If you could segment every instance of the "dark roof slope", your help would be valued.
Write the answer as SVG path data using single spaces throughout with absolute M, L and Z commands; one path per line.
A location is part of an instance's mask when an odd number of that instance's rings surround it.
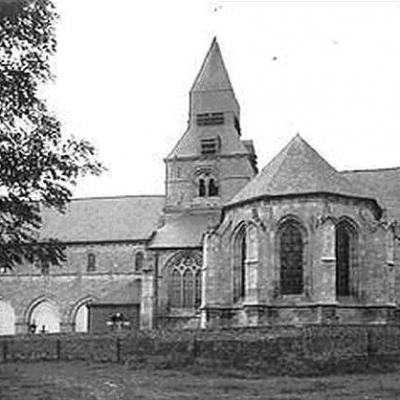
M 338 194 L 355 197 L 373 198 L 369 190 L 357 183 L 352 183 L 337 171 L 310 146 L 300 135 L 296 135 L 276 157 L 252 180 L 230 201 L 228 205 L 238 203 L 265 196 L 276 196 L 302 194 L 317 193 L 327 193 Z
M 189 214 L 177 214 L 169 217 L 166 222 L 165 225 L 158 230 L 155 235 L 150 246 L 152 248 L 174 248 L 197 247 L 201 247 L 203 235 L 206 232 L 210 222 L 208 214 L 199 214 L 195 215 Z
M 125 196 L 121 197 L 89 198 L 75 199 L 71 201 L 65 213 L 61 214 L 53 210 L 45 209 L 43 213 L 43 224 L 40 234 L 41 239 L 56 238 L 64 242 L 90 242 L 142 240 L 149 239 L 157 224 L 161 215 L 164 204 L 164 196 Z
M 389 216 L 400 220 L 400 167 L 394 168 L 378 169 L 366 170 L 344 171 L 340 173 L 354 184 L 362 184 L 369 188 L 371 195 L 377 198 L 382 207 L 387 209 Z

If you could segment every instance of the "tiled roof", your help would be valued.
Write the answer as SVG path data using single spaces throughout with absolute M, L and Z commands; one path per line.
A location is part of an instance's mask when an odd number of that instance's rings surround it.
M 336 170 L 313 149 L 300 135 L 296 135 L 280 153 L 252 180 L 230 201 L 228 205 L 239 203 L 252 199 L 264 196 L 276 196 L 302 194 L 317 193 L 329 193 L 338 194 L 355 197 L 360 197 L 371 198 L 371 193 L 365 188 L 357 183 L 352 183 Z
M 203 235 L 207 230 L 209 223 L 209 216 L 202 214 L 181 214 L 170 216 L 163 227 L 158 230 L 149 248 L 173 248 L 196 247 L 200 247 L 202 244 L 202 239 Z
M 65 213 L 61 214 L 55 211 L 46 209 L 43 212 L 43 225 L 39 236 L 44 240 L 48 238 L 55 238 L 65 242 L 87 242 L 140 240 L 149 239 L 157 224 L 161 215 L 164 204 L 164 196 L 125 196 L 121 197 L 89 198 L 75 199 L 70 202 Z
M 228 73 L 224 64 L 221 52 L 216 38 L 214 38 L 200 70 L 190 91 L 203 91 L 226 90 L 233 90 Z
M 382 207 L 387 209 L 389 216 L 400 220 L 400 167 L 395 168 L 379 169 L 366 170 L 344 171 L 340 173 L 353 183 L 362 184 L 369 188 L 371 194 L 378 199 L 379 203 Z

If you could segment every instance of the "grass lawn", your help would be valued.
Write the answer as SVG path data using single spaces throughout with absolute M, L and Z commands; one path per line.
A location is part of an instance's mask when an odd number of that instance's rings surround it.
M 58 362 L 19 364 L 0 364 L 0 400 L 118 400 L 199 399 L 210 400 L 217 399 L 250 400 L 254 399 L 283 400 L 305 400 L 344 399 L 349 400 L 400 399 L 400 370 L 396 372 L 367 374 L 354 374 L 307 378 L 273 377 L 264 377 L 242 372 L 230 370 L 221 371 L 217 374 L 212 372 L 162 370 L 131 370 L 125 366 L 114 364 L 88 364 L 81 362 L 62 363 Z

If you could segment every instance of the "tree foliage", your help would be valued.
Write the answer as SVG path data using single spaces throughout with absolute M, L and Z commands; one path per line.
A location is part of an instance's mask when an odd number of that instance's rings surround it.
M 41 212 L 44 208 L 55 209 L 62 213 L 72 195 L 71 191 L 78 178 L 87 174 L 100 174 L 103 168 L 95 157 L 95 149 L 89 142 L 64 135 L 57 117 L 50 111 L 45 101 L 40 95 L 41 86 L 52 80 L 51 62 L 56 50 L 56 38 L 55 25 L 58 17 L 52 0 L 0 0 L 0 268 L 11 268 L 24 261 L 51 264 L 58 264 L 64 259 L 63 246 L 54 239 L 41 237 L 40 228 L 42 223 Z

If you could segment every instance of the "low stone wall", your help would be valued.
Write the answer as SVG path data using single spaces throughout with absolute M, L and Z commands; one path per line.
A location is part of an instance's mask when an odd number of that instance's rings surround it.
M 92 362 L 128 362 L 132 366 L 144 364 L 148 361 L 171 367 L 192 364 L 222 365 L 243 368 L 261 368 L 272 372 L 287 373 L 306 365 L 319 365 L 323 368 L 344 361 L 365 360 L 372 356 L 400 356 L 400 326 L 344 326 L 320 325 L 303 327 L 288 326 L 265 328 L 247 328 L 212 330 L 164 331 L 137 332 L 124 335 L 111 335 L 61 334 L 1 337 L 0 342 L 0 362 L 23 361 L 28 362 L 62 360 L 84 360 Z

